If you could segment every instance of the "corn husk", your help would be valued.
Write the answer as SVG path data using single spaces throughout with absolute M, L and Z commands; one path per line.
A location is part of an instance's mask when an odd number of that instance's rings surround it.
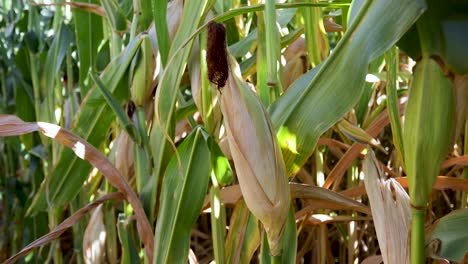
M 220 90 L 221 102 L 221 108 L 224 118 L 224 122 L 231 152 L 234 162 L 242 194 L 249 209 L 262 223 L 266 231 L 272 255 L 281 255 L 281 238 L 283 234 L 290 203 L 290 192 L 284 162 L 277 141 L 275 133 L 265 109 L 260 101 L 244 82 L 239 78 L 240 74 L 237 64 L 231 62 L 231 69 L 236 69 L 236 73 L 231 70 L 226 86 Z
M 98 207 L 93 210 L 90 220 L 88 224 L 84 233 L 83 242 L 83 251 L 84 259 L 85 263 L 89 264 L 98 263 L 103 263 L 105 260 L 105 255 L 106 247 L 105 249 L 106 233 L 106 229 L 103 222 L 102 203 Z
M 423 57 L 416 67 L 412 82 L 406 111 L 403 137 L 405 165 L 409 183 L 409 191 L 412 205 L 416 208 L 425 208 L 442 163 L 448 151 L 451 140 L 454 123 L 454 111 L 455 103 L 452 83 L 447 79 L 439 65 L 432 59 L 427 57 Z
M 117 138 L 116 141 L 117 146 L 115 156 L 115 166 L 124 178 L 130 183 L 134 177 L 134 152 L 129 150 L 133 150 L 134 146 L 133 141 L 129 138 L 128 134 L 122 131 Z
M 131 97 L 133 101 L 137 107 L 142 107 L 151 95 L 152 93 L 154 72 L 156 67 L 156 63 L 152 45 L 151 38 L 148 34 L 142 36 L 143 39 L 140 46 L 139 50 L 136 55 L 134 59 L 133 67 L 133 74 L 131 84 Z
M 402 264 L 409 263 L 409 234 L 411 219 L 411 211 L 409 197 L 405 190 L 396 180 L 392 179 L 384 180 L 383 170 L 379 168 L 378 162 L 373 151 L 370 150 L 364 160 L 365 187 L 369 198 L 375 228 L 382 256 L 384 263 L 400 263 Z

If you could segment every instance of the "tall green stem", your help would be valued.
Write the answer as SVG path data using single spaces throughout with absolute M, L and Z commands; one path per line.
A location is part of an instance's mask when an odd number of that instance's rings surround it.
M 271 256 L 271 264 L 282 264 L 282 255 L 277 255 L 279 256 Z
M 412 217 L 411 240 L 411 264 L 425 264 L 425 235 L 424 230 L 425 213 L 425 209 L 418 209 L 412 208 Z
M 268 85 L 273 86 L 277 84 L 278 57 L 279 49 L 279 33 L 277 29 L 276 23 L 276 19 L 275 0 L 265 0 L 265 8 L 264 15 L 265 13 L 266 43 L 266 56 L 268 80 Z

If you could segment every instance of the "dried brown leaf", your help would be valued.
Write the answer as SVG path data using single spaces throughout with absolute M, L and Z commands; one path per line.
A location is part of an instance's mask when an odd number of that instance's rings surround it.
M 4 137 L 7 136 L 14 136 L 21 135 L 33 132 L 38 130 L 38 128 L 37 124 L 33 123 L 29 123 L 25 122 L 17 117 L 13 115 L 0 115 L 0 136 Z
M 342 216 L 332 216 L 324 214 L 313 214 L 308 217 L 305 221 L 305 225 L 309 226 L 323 224 L 342 222 L 361 221 L 368 221 L 371 219 L 370 217 L 354 216 L 340 215 Z M 300 219 L 301 218 L 296 215 L 296 219 Z
M 130 186 L 120 173 L 104 155 L 92 145 L 69 131 L 58 126 L 52 124 L 41 122 L 37 122 L 38 126 L 43 134 L 54 139 L 69 148 L 72 149 L 77 156 L 89 162 L 101 172 L 111 184 L 124 194 L 127 200 L 133 207 L 137 220 L 137 226 L 138 232 L 144 245 L 147 256 L 152 262 L 154 243 L 153 232 L 139 199 Z
M 400 184 L 395 181 L 395 179 L 384 180 L 383 170 L 380 168 L 374 153 L 370 150 L 364 161 L 363 169 L 365 174 L 365 184 L 371 206 L 374 224 L 380 248 L 384 262 L 388 264 L 393 263 L 409 263 L 409 234 L 411 219 L 411 215 L 410 200 L 409 196 Z
M 89 3 L 81 2 L 60 2 L 58 3 L 51 3 L 47 4 L 41 3 L 35 3 L 32 5 L 37 6 L 68 6 L 85 11 L 98 15 L 102 17 L 106 17 L 105 11 L 104 8 L 98 5 Z
M 104 196 L 90 203 L 84 207 L 80 209 L 57 226 L 51 231 L 45 235 L 37 239 L 25 247 L 19 252 L 5 261 L 6 264 L 10 264 L 15 262 L 21 257 L 26 255 L 34 249 L 41 246 L 45 245 L 58 238 L 62 234 L 69 228 L 76 224 L 83 216 L 91 210 L 95 208 L 99 205 L 111 199 L 117 199 L 119 200 L 124 198 L 123 193 L 112 193 Z
M 0 136 L 7 136 L 20 135 L 38 130 L 46 136 L 52 138 L 72 150 L 79 157 L 89 162 L 101 172 L 111 184 L 124 194 L 125 198 L 133 207 L 137 220 L 137 229 L 149 260 L 152 261 L 154 244 L 153 231 L 144 211 L 142 207 L 139 199 L 130 186 L 111 162 L 98 150 L 94 146 L 67 130 L 53 124 L 42 122 L 33 123 L 25 122 L 15 116 L 9 115 L 0 115 Z
M 433 189 L 436 190 L 446 190 L 448 189 L 458 191 L 468 191 L 468 180 L 466 179 L 457 178 L 442 176 L 438 176 Z M 366 193 L 365 187 L 363 186 L 354 187 L 341 192 L 339 193 L 348 197 L 355 197 L 365 195 Z M 403 188 L 408 189 L 408 181 L 407 177 L 400 177 L 398 178 L 394 178 Z
M 324 188 L 329 189 L 333 186 L 333 190 L 337 189 L 340 183 L 345 172 L 346 172 L 353 162 L 365 147 L 366 146 L 355 142 L 352 146 L 339 161 L 335 166 L 328 176 L 323 186 Z M 388 111 L 384 111 L 380 113 L 370 125 L 366 132 L 373 137 L 376 137 L 389 123 Z M 400 104 L 399 108 L 399 112 L 402 113 L 404 112 L 404 104 Z
M 322 188 L 309 185 L 294 183 L 289 183 L 292 198 L 310 199 L 311 203 L 314 203 L 314 209 L 325 209 L 348 210 L 355 210 L 366 214 L 370 214 L 370 209 L 366 206 L 341 194 Z M 231 205 L 235 204 L 242 198 L 242 194 L 239 185 L 232 185 L 221 190 L 220 195 L 221 199 L 224 204 Z M 209 207 L 209 196 L 207 196 L 203 208 L 205 209 Z

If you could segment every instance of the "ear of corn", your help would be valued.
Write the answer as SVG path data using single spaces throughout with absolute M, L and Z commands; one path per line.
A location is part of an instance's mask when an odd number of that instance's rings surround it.
M 425 262 L 424 246 L 424 234 L 425 212 L 428 200 L 442 163 L 447 153 L 451 139 L 454 122 L 454 103 L 452 83 L 447 79 L 439 65 L 425 54 L 422 59 L 416 67 L 411 86 L 405 117 L 403 136 L 404 157 L 406 170 L 408 177 L 409 188 L 412 210 L 411 247 L 411 263 L 419 264 Z
M 425 207 L 444 158 L 448 151 L 453 129 L 454 101 L 452 84 L 444 75 L 443 71 L 435 61 L 427 57 L 423 57 L 416 67 L 410 90 L 407 109 L 406 108 L 403 141 L 404 145 L 406 170 L 409 182 L 409 191 L 413 207 Z
M 281 254 L 281 245 L 280 241 L 283 234 L 290 201 L 290 192 L 284 162 L 270 121 L 262 104 L 246 84 L 241 81 L 231 70 L 226 86 L 221 91 L 221 108 L 225 121 L 226 130 L 230 147 L 242 193 L 249 210 L 261 221 L 266 231 L 272 254 L 274 256 Z M 231 68 L 237 67 L 235 64 L 231 64 Z
M 89 222 L 84 233 L 83 242 L 83 250 L 84 258 L 86 263 L 102 263 L 105 259 L 105 252 L 106 232 L 103 220 L 103 215 L 102 204 L 95 208 L 92 213 Z
M 133 66 L 133 74 L 131 84 L 131 97 L 137 108 L 138 107 L 142 107 L 146 101 L 149 96 L 151 96 L 152 88 L 153 76 L 156 65 L 151 39 L 149 35 L 146 34 L 142 36 L 142 40 L 139 51 L 137 53 L 134 59 Z

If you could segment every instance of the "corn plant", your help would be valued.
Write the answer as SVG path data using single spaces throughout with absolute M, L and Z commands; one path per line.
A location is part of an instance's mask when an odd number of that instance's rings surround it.
M 0 259 L 5 262 L 104 263 L 258 263 L 320 263 L 391 262 L 392 253 L 411 263 L 424 263 L 427 257 L 461 261 L 468 248 L 451 246 L 467 239 L 461 231 L 467 218 L 466 208 L 468 184 L 467 161 L 467 51 L 465 2 L 443 5 L 434 0 L 316 1 L 141 0 L 27 1 L 1 0 L 0 9 L 0 172 L 0 231 Z M 410 241 L 411 248 L 406 247 L 390 241 Z M 390 225 L 384 221 L 400 218 L 401 224 Z M 364 162 L 362 152 L 370 152 Z M 367 197 L 362 178 L 366 179 Z M 384 177 L 393 178 L 386 185 Z M 409 190 L 409 199 L 402 186 Z

